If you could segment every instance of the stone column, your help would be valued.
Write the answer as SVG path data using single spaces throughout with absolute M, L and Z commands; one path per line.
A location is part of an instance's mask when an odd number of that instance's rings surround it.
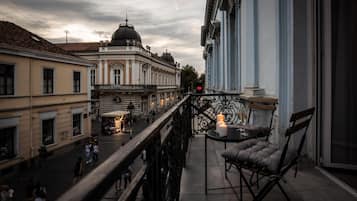
M 98 84 L 103 84 L 103 79 L 102 81 L 103 75 L 102 71 L 103 72 L 102 60 L 99 60 L 98 63 L 99 63 L 98 68 Z
M 125 84 L 129 85 L 127 84 L 129 84 L 129 78 L 130 80 L 129 75 L 130 77 L 129 72 L 130 68 L 129 70 L 130 66 L 130 60 L 126 60 L 125 73 Z
M 108 79 L 108 61 L 106 60 L 104 60 L 104 84 L 109 84 Z

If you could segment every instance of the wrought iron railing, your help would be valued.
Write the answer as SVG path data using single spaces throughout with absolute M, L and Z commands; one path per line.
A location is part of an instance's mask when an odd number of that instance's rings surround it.
M 192 117 L 193 133 L 196 134 L 204 134 L 210 129 L 214 128 L 216 124 L 216 114 L 222 113 L 225 117 L 225 122 L 228 124 L 242 124 L 246 123 L 247 119 L 248 110 L 247 105 L 247 100 L 241 98 L 240 94 L 191 94 Z
M 155 90 L 157 89 L 157 85 L 121 85 L 107 84 L 104 84 L 100 85 L 95 85 L 95 87 L 93 87 L 97 90 Z
M 158 119 L 112 155 L 77 184 L 61 196 L 58 200 L 65 201 L 101 200 L 120 178 L 121 174 L 126 170 L 128 166 L 138 161 L 139 163 L 135 176 L 123 192 L 121 192 L 120 201 L 128 201 L 135 200 L 139 196 L 144 197 L 144 200 L 153 201 L 179 201 L 180 185 L 182 170 L 185 164 L 185 158 L 188 147 L 189 138 L 194 134 L 203 134 L 209 129 L 215 126 L 216 118 L 217 113 L 221 113 L 225 115 L 227 124 L 236 124 L 241 123 L 246 120 L 246 115 L 247 111 L 245 101 L 237 94 L 195 94 L 187 96 L 165 113 Z M 146 161 L 137 160 L 143 152 L 146 153 Z
M 174 106 L 153 123 L 126 144 L 85 177 L 81 181 L 66 192 L 57 200 L 62 201 L 68 201 L 72 200 L 79 201 L 89 200 L 93 201 L 97 200 L 101 200 L 120 178 L 121 174 L 135 161 L 145 152 L 146 160 L 140 162 L 139 168 L 130 183 L 122 193 L 119 200 L 125 201 L 136 200 L 136 196 L 142 196 L 149 201 L 178 201 L 179 199 L 181 173 L 185 162 L 185 157 L 188 145 L 188 140 L 192 133 L 190 115 L 191 117 L 190 96 L 187 96 Z

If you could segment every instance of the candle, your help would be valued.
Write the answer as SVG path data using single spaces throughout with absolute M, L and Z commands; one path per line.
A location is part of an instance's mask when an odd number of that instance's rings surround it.
M 220 122 L 216 124 L 216 131 L 219 135 L 221 137 L 227 136 L 227 127 L 226 123 L 222 122 Z
M 217 122 L 224 122 L 224 115 L 221 113 L 217 115 Z

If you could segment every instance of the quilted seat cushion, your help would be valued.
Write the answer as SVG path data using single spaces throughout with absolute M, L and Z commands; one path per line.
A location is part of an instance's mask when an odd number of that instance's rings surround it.
M 254 167 L 270 171 L 270 172 L 275 173 L 278 171 L 278 167 L 280 160 L 282 152 L 277 146 L 268 142 L 256 139 L 252 139 L 239 143 L 223 152 L 222 155 L 229 162 L 243 163 L 249 167 Z M 291 150 L 287 152 L 283 165 L 286 165 L 293 160 L 296 156 L 296 151 Z
M 269 127 L 265 127 L 252 125 L 240 125 L 239 128 L 241 128 L 245 130 L 249 135 L 254 136 L 261 137 L 268 136 L 270 134 L 271 130 Z

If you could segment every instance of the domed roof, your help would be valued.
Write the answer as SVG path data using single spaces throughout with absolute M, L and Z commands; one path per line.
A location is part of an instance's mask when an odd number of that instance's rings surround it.
M 163 53 L 161 57 L 161 59 L 162 59 L 167 62 L 173 64 L 174 64 L 174 59 L 172 55 L 168 52 L 167 51 Z
M 140 35 L 136 32 L 133 26 L 127 24 L 127 20 L 125 25 L 122 24 L 118 26 L 120 27 L 113 33 L 112 38 L 110 45 L 113 46 L 137 46 L 141 47 L 141 39 Z

